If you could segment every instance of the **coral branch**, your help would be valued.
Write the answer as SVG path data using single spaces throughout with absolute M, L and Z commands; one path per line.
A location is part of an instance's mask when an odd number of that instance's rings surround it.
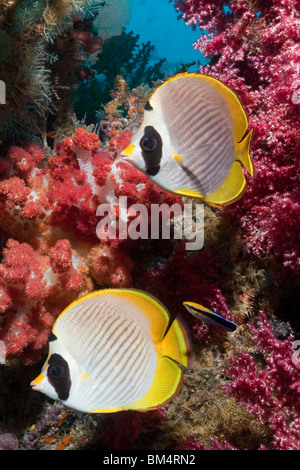
M 271 326 L 264 313 L 261 313 L 258 328 L 250 327 L 257 349 L 263 355 L 265 366 L 259 366 L 250 354 L 240 351 L 239 355 L 230 359 L 230 366 L 225 372 L 232 379 L 225 387 L 227 393 L 234 396 L 239 403 L 246 405 L 248 411 L 256 416 L 261 424 L 269 426 L 273 433 L 273 450 L 299 450 L 300 439 L 300 364 L 293 360 L 294 350 L 292 344 L 295 339 L 291 336 L 282 342 L 274 336 Z

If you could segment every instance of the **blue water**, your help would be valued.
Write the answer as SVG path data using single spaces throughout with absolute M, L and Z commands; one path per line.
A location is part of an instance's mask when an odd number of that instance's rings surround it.
M 188 63 L 201 60 L 202 56 L 198 51 L 194 50 L 193 43 L 200 37 L 200 30 L 193 31 L 191 27 L 187 27 L 183 20 L 178 21 L 178 15 L 174 7 L 174 3 L 169 3 L 169 0 L 131 0 L 131 17 L 129 22 L 126 27 L 126 31 L 132 31 L 136 34 L 140 34 L 140 43 L 150 41 L 155 47 L 151 58 L 154 64 L 161 58 L 168 59 L 162 67 L 170 72 L 183 63 Z M 195 66 L 188 71 L 197 71 L 199 67 Z

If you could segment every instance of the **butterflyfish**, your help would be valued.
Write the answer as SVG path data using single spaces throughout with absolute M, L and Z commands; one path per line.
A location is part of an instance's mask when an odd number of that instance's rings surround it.
M 236 330 L 237 326 L 235 323 L 228 320 L 223 317 L 219 314 L 207 308 L 200 304 L 193 302 L 184 302 L 183 304 L 190 313 L 196 318 L 212 326 L 216 326 L 224 328 L 229 331 L 232 332 Z
M 33 389 L 41 392 L 55 400 L 59 400 L 68 407 L 82 412 L 95 413 L 117 412 L 123 410 L 145 410 L 154 409 L 165 404 L 179 392 L 183 376 L 183 368 L 189 366 L 190 361 L 191 345 L 187 327 L 176 317 L 172 322 L 169 312 L 157 299 L 142 291 L 127 289 L 103 289 L 84 296 L 70 304 L 59 316 L 54 324 L 49 340 L 49 352 L 40 375 L 30 383 Z
M 59 316 L 55 322 L 49 338 L 49 352 L 40 374 L 31 384 L 32 388 L 43 393 L 54 400 L 59 400 L 68 407 L 82 412 L 93 413 L 110 413 L 125 410 L 135 410 L 144 411 L 154 409 L 166 404 L 179 393 L 183 377 L 183 370 L 190 365 L 192 345 L 188 328 L 179 317 L 172 317 L 164 305 L 154 297 L 146 292 L 133 289 L 103 289 L 84 296 L 70 304 Z M 197 318 L 233 331 L 233 324 L 216 313 L 214 324 L 211 318 L 211 311 L 193 302 L 184 302 L 188 311 Z
M 249 152 L 252 135 L 252 130 L 248 131 L 248 119 L 237 95 L 220 81 L 209 76 L 195 73 L 182 73 L 169 79 L 159 86 L 145 105 L 143 121 L 140 127 L 133 135 L 129 146 L 122 152 L 121 156 L 147 175 L 156 184 L 168 192 L 183 196 L 199 198 L 209 205 L 221 207 L 231 204 L 240 198 L 246 186 L 246 180 L 243 171 L 243 167 L 254 177 L 254 169 Z

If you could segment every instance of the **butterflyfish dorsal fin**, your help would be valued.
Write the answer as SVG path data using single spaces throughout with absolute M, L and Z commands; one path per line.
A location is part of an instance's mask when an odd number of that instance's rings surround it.
M 241 140 L 247 130 L 248 126 L 248 118 L 236 93 L 220 81 L 214 78 L 207 75 L 199 74 L 194 75 L 198 75 L 201 80 L 210 84 L 210 86 L 216 90 L 216 92 L 223 96 L 227 103 L 231 113 L 233 121 L 235 122 L 234 131 L 234 139 L 237 143 Z
M 145 318 L 149 321 L 150 327 L 150 333 L 153 340 L 156 343 L 161 341 L 168 327 L 170 319 L 170 315 L 168 311 L 156 298 L 145 292 L 133 289 L 112 289 L 111 291 L 113 295 L 118 295 L 123 296 L 130 302 L 137 307 Z

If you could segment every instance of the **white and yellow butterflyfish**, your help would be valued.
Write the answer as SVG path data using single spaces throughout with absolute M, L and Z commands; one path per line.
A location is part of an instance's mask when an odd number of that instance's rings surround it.
M 249 153 L 252 134 L 252 130 L 248 132 L 248 119 L 237 95 L 220 81 L 205 75 L 194 73 L 183 73 L 175 76 L 163 83 L 153 94 L 145 106 L 144 118 L 140 128 L 133 136 L 129 146 L 122 153 L 123 159 L 131 163 L 146 174 L 156 184 L 165 190 L 179 195 L 199 198 L 210 205 L 223 207 L 234 202 L 241 197 L 246 186 L 246 181 L 242 168 L 246 168 L 250 175 L 254 177 L 254 169 Z
M 182 368 L 178 364 L 189 367 L 191 346 L 187 329 L 178 318 L 172 320 L 166 308 L 156 299 L 146 292 L 130 289 L 104 289 L 84 296 L 69 305 L 60 315 L 56 321 L 49 339 L 49 353 L 40 375 L 30 383 L 32 388 L 43 393 L 53 399 L 62 401 L 66 406 L 82 412 L 97 413 L 115 412 L 123 410 L 145 410 L 154 409 L 166 403 L 179 392 L 183 376 Z

